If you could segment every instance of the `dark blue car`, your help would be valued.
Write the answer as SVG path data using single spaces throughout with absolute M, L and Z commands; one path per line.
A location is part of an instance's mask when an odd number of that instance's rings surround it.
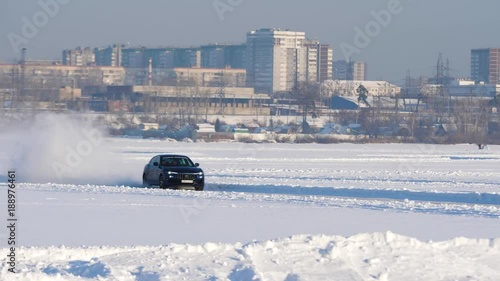
M 144 167 L 143 178 L 143 184 L 145 187 L 158 186 L 163 189 L 188 189 L 200 191 L 204 190 L 204 171 L 200 168 L 198 163 L 193 163 L 189 157 L 182 155 L 166 154 L 164 155 L 158 155 L 152 158 L 148 164 Z

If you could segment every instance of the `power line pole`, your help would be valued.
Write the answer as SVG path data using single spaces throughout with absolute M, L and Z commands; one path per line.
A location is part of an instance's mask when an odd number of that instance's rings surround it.
M 23 96 L 24 97 L 26 85 L 26 80 L 25 82 L 26 74 L 26 55 L 27 49 L 25 48 L 23 48 L 21 54 L 21 58 L 20 65 L 21 71 L 20 76 L 21 74 L 20 83 L 20 88 L 21 96 Z
M 17 74 L 16 89 L 17 87 L 16 100 L 16 104 L 13 106 L 19 107 L 24 105 L 21 104 L 23 104 L 25 100 L 25 96 L 26 80 L 25 82 L 26 74 L 26 55 L 27 49 L 23 48 L 21 53 L 21 57 L 18 63 L 19 66 L 15 68 L 20 69 L 18 73 Z

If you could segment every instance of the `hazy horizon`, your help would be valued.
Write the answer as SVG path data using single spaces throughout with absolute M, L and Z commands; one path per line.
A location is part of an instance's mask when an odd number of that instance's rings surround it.
M 398 13 L 392 15 L 386 26 L 376 30 L 368 45 L 359 48 L 360 53 L 353 55 L 353 59 L 368 62 L 368 78 L 401 82 L 409 69 L 413 76 L 425 75 L 431 76 L 439 54 L 450 59 L 452 74 L 458 77 L 470 77 L 470 50 L 476 48 L 500 47 L 500 37 L 495 37 L 496 27 L 500 26 L 500 18 L 495 14 L 500 8 L 500 2 L 489 0 L 478 3 L 464 0 L 422 1 L 401 0 L 347 1 L 322 1 L 318 0 L 290 2 L 282 0 L 269 1 L 259 0 L 220 0 L 200 1 L 190 0 L 165 2 L 152 0 L 140 2 L 110 0 L 105 2 L 93 0 L 84 1 L 70 0 L 57 0 L 66 4 L 58 4 L 59 8 L 31 38 L 26 38 L 27 44 L 19 45 L 28 49 L 28 59 L 61 59 L 61 50 L 80 46 L 101 47 L 117 43 L 135 46 L 185 46 L 215 43 L 244 43 L 247 31 L 266 27 L 288 29 L 306 32 L 308 38 L 317 39 L 334 47 L 334 60 L 344 59 L 342 46 L 353 45 L 357 26 L 364 31 L 366 25 L 375 20 L 372 11 L 388 10 L 388 4 L 397 7 Z M 4 0 L 0 5 L 0 58 L 10 63 L 19 57 L 9 40 L 13 33 L 23 37 L 24 18 L 33 23 L 33 17 L 44 10 L 37 0 L 24 1 Z M 44 3 L 56 0 L 39 0 Z M 215 4 L 221 9 L 218 13 Z M 39 20 L 45 20 L 42 15 Z

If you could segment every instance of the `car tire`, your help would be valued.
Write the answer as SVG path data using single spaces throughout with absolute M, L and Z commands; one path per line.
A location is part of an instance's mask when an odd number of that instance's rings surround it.
M 196 191 L 203 191 L 204 189 L 204 187 L 198 187 L 200 188 L 195 188 Z
M 164 177 L 165 176 L 161 175 L 159 177 L 159 188 L 163 189 L 167 189 L 166 188 Z
M 152 186 L 147 182 L 146 177 L 145 173 L 144 175 L 143 173 L 143 179 L 142 177 L 143 184 L 142 184 L 144 188 L 148 188 Z

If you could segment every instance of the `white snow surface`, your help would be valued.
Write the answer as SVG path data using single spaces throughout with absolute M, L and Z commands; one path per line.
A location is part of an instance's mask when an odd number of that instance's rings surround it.
M 6 170 L 16 168 L 18 184 L 17 275 L 7 272 L 7 228 L 0 228 L 0 280 L 123 280 L 146 281 L 171 280 L 500 280 L 500 172 L 500 146 L 491 146 L 482 152 L 472 145 L 362 144 L 251 144 L 229 143 L 180 143 L 145 140 L 107 138 L 70 173 L 59 179 L 51 168 L 63 147 L 74 143 L 47 146 L 51 141 L 40 141 L 26 153 L 9 149 L 0 153 L 0 181 L 0 207 L 7 223 Z M 186 154 L 201 165 L 206 175 L 206 188 L 204 192 L 145 189 L 141 187 L 142 169 L 153 155 L 170 152 Z M 19 139 L 5 138 L 1 144 L 8 148 Z M 12 152 L 20 154 L 12 162 Z

